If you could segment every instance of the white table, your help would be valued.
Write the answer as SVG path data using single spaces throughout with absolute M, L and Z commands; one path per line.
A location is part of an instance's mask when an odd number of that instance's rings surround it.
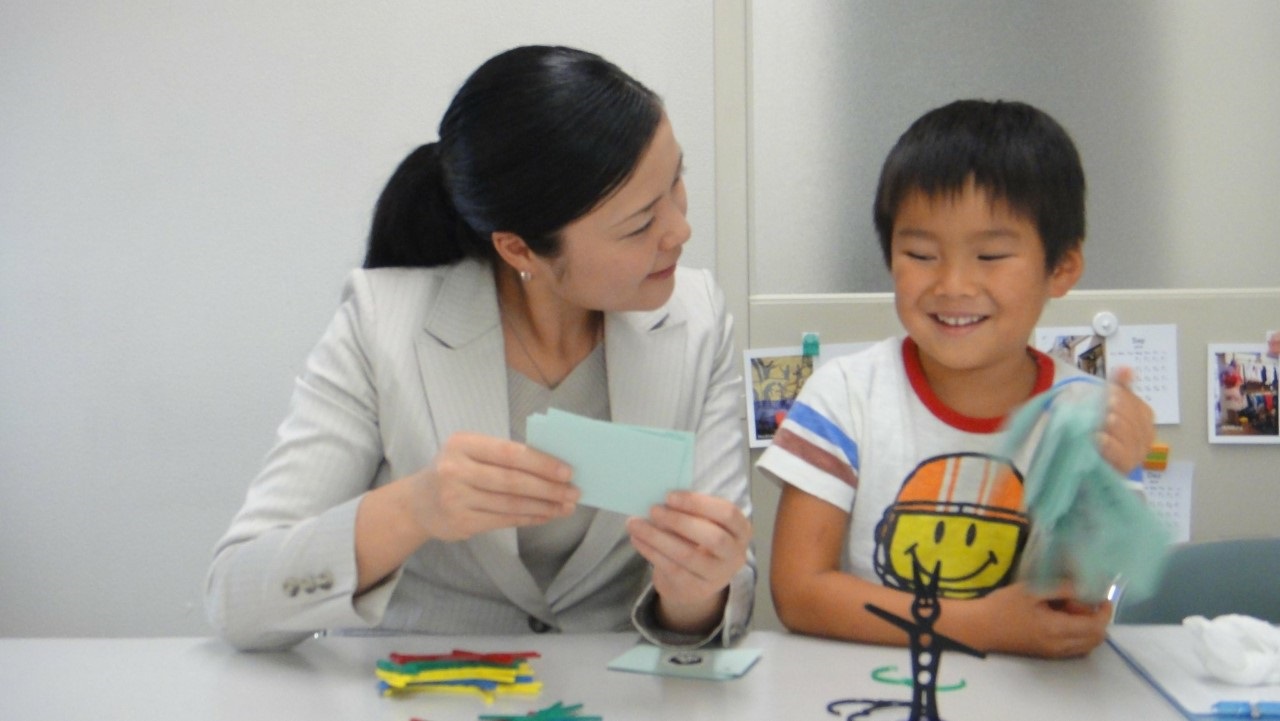
M 757 630 L 741 646 L 762 649 L 764 655 L 743 678 L 731 681 L 697 681 L 606 670 L 607 663 L 637 642 L 634 634 L 562 635 L 503 637 L 331 637 L 308 640 L 289 653 L 238 653 L 214 638 L 92 639 L 0 639 L 0 720 L 101 721 L 126 718 L 131 721 L 384 720 L 474 721 L 481 713 L 525 713 L 560 701 L 586 704 L 580 712 L 603 716 L 606 721 L 693 719 L 795 721 L 845 719 L 853 707 L 834 715 L 825 709 L 830 701 L 857 697 L 908 700 L 909 688 L 872 681 L 870 673 L 879 666 L 897 665 L 900 677 L 910 674 L 906 649 L 858 645 Z M 1084 659 L 1051 662 L 993 655 L 982 661 L 956 653 L 943 656 L 940 679 L 944 685 L 963 679 L 967 687 L 937 696 L 944 721 L 1054 720 L 1157 721 L 1182 717 L 1105 645 Z M 446 652 L 455 648 L 481 651 L 534 650 L 543 656 L 532 663 L 545 688 L 540 698 L 501 698 L 491 707 L 475 696 L 383 698 L 376 692 L 373 665 L 393 651 L 412 653 Z M 905 709 L 875 711 L 870 721 L 906 719 Z

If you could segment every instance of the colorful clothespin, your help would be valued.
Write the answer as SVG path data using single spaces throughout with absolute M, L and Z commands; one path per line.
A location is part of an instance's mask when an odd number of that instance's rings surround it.
M 389 659 L 377 661 L 374 674 L 379 680 L 379 692 L 385 696 L 416 694 L 472 694 L 481 696 L 487 703 L 492 703 L 498 695 L 536 695 L 541 692 L 541 683 L 534 678 L 533 670 L 527 659 L 539 656 L 536 652 L 477 653 L 468 651 L 455 650 L 448 654 L 414 654 L 392 653 Z
M 1154 443 L 1150 448 L 1143 463 L 1143 468 L 1146 470 L 1163 471 L 1167 469 L 1169 450 L 1169 445 L 1164 443 Z
M 455 649 L 447 654 L 407 654 L 395 652 L 389 654 L 389 658 L 393 663 L 402 664 L 431 661 L 474 661 L 499 664 L 509 664 L 532 658 L 540 658 L 540 653 L 533 651 L 527 651 L 484 653 L 469 651 L 461 649 Z
M 802 336 L 802 356 L 809 358 L 816 358 L 820 353 L 820 345 L 819 334 L 815 332 L 805 332 Z
M 558 701 L 553 705 L 537 711 L 533 711 L 525 715 L 479 715 L 479 721 L 603 721 L 603 716 L 589 716 L 577 715 L 577 711 L 582 708 L 583 704 L 566 705 Z

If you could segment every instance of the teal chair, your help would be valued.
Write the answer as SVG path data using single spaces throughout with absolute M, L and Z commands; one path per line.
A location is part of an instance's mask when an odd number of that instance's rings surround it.
M 1230 540 L 1177 545 L 1171 548 L 1166 570 L 1154 595 L 1142 601 L 1126 602 L 1122 592 L 1116 607 L 1115 622 L 1127 624 L 1178 624 L 1187 616 L 1198 615 L 1210 618 L 1229 613 L 1244 614 L 1280 624 L 1280 537 L 1275 538 Z

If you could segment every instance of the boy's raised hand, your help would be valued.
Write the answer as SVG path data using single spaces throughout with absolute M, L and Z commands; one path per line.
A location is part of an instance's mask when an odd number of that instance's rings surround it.
M 1127 367 L 1119 367 L 1113 376 L 1108 395 L 1108 407 L 1103 426 L 1097 437 L 1099 452 L 1106 461 L 1123 474 L 1127 474 L 1142 463 L 1155 439 L 1154 413 L 1148 404 L 1130 390 L 1134 377 L 1134 371 Z

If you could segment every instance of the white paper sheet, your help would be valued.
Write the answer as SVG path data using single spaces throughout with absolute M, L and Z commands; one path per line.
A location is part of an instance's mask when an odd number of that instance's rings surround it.
M 1179 627 L 1171 634 L 1168 626 L 1134 625 L 1115 625 L 1109 631 L 1111 645 L 1147 680 L 1180 708 L 1187 715 L 1212 717 L 1214 704 L 1220 701 L 1274 702 L 1280 700 L 1280 685 L 1245 687 L 1225 683 L 1210 677 L 1194 650 L 1191 632 Z

